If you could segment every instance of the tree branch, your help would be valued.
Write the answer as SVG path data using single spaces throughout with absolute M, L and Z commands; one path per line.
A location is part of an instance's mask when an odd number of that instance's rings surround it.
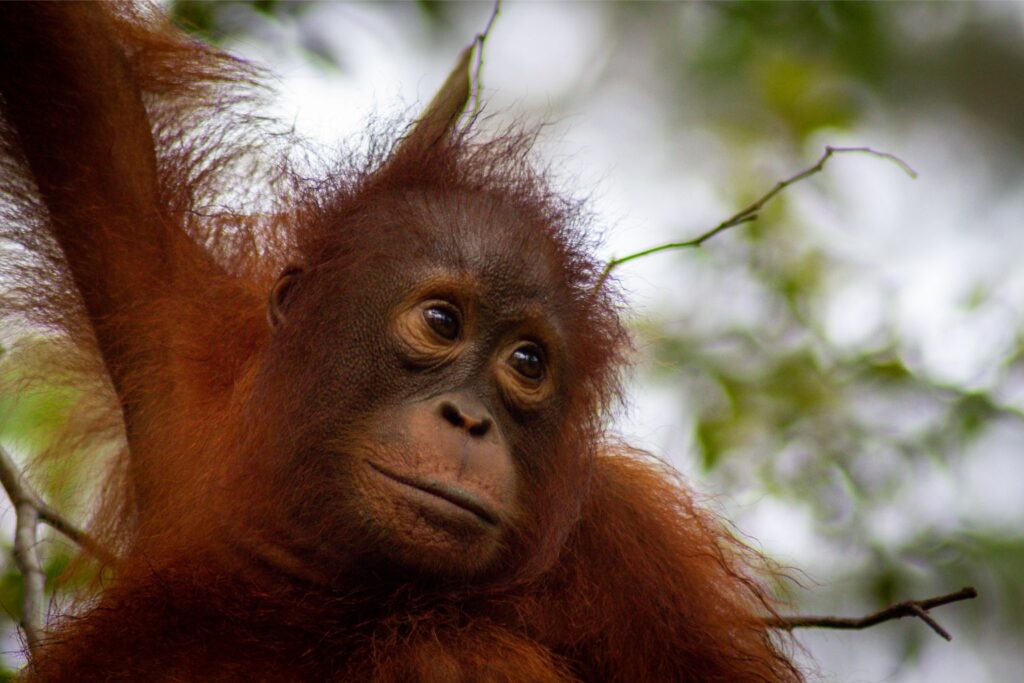
M 833 155 L 841 153 L 862 153 L 889 160 L 896 164 L 913 179 L 918 175 L 908 164 L 898 157 L 890 153 L 877 151 L 869 147 L 837 147 L 827 146 L 824 153 L 814 165 L 784 180 L 777 182 L 774 187 L 754 202 L 705 232 L 694 238 L 685 241 L 663 244 L 610 260 L 605 267 L 594 288 L 595 293 L 601 289 L 613 269 L 627 262 L 656 253 L 669 250 L 701 247 L 703 243 L 722 232 L 757 219 L 760 211 L 769 201 L 788 187 L 822 171 L 826 163 Z
M 43 521 L 60 532 L 105 564 L 112 564 L 114 557 L 87 533 L 65 519 L 45 502 L 30 486 L 6 450 L 0 447 L 0 482 L 14 506 L 16 514 L 16 527 L 13 551 L 14 560 L 23 580 L 23 590 L 21 626 L 31 653 L 36 654 L 45 620 L 45 574 L 37 551 L 38 539 L 38 524 Z
M 860 618 L 851 618 L 827 616 L 814 616 L 794 615 L 769 619 L 768 623 L 771 627 L 789 631 L 798 628 L 824 628 L 848 630 L 859 630 L 868 628 L 884 622 L 905 617 L 918 617 L 948 642 L 952 637 L 927 611 L 944 605 L 977 597 L 977 591 L 972 587 L 965 587 L 959 591 L 945 595 L 922 600 L 909 600 L 894 604 L 884 609 Z
M 501 0 L 494 0 L 491 13 L 484 29 L 474 37 L 474 42 L 476 49 L 476 56 L 475 65 L 471 80 L 471 86 L 473 90 L 473 106 L 471 119 L 475 118 L 481 110 L 481 95 L 483 87 L 482 79 L 483 55 L 485 43 L 500 12 Z
M 21 610 L 21 626 L 30 650 L 34 656 L 37 653 L 45 615 L 44 607 L 45 575 L 37 550 L 37 525 L 39 520 L 38 511 L 30 502 L 23 500 L 15 504 L 16 516 L 16 526 L 13 553 L 15 563 L 22 577 L 23 591 Z

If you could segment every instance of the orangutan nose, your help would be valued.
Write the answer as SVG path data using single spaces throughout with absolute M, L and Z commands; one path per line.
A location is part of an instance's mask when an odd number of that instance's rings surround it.
M 493 420 L 487 411 L 480 404 L 472 405 L 477 402 L 461 397 L 452 397 L 442 401 L 439 408 L 441 417 L 452 426 L 465 431 L 470 435 L 476 437 L 482 437 L 486 435 L 493 425 Z

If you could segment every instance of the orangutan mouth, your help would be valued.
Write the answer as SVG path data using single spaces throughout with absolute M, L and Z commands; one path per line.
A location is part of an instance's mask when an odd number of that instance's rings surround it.
M 429 495 L 434 498 L 473 514 L 481 521 L 488 525 L 495 526 L 499 525 L 499 517 L 490 505 L 477 496 L 453 484 L 430 478 L 415 477 L 398 473 L 386 468 L 375 462 L 367 460 L 367 464 L 379 474 L 401 485 Z

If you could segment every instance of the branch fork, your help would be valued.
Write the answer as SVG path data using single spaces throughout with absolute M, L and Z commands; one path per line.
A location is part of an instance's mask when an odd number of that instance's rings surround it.
M 893 162 L 912 179 L 917 179 L 917 173 L 905 161 L 890 153 L 875 150 L 869 147 L 844 147 L 826 146 L 825 151 L 815 164 L 778 183 L 754 202 L 724 220 L 717 225 L 694 238 L 684 241 L 668 243 L 646 249 L 621 257 L 610 259 L 606 265 L 593 289 L 595 293 L 601 289 L 613 269 L 625 263 L 646 256 L 664 251 L 700 247 L 708 240 L 727 230 L 756 220 L 764 206 L 777 195 L 790 186 L 822 171 L 830 158 L 836 154 L 857 153 L 870 155 Z
M 12 502 L 16 515 L 16 526 L 13 550 L 13 558 L 23 581 L 23 594 L 21 614 L 21 626 L 30 650 L 34 655 L 38 650 L 45 622 L 45 574 L 38 552 L 38 523 L 45 523 L 60 532 L 105 564 L 112 564 L 114 556 L 88 534 L 64 518 L 38 495 L 27 481 L 7 451 L 0 447 L 0 482 Z
M 952 641 L 952 636 L 929 614 L 929 610 L 952 603 L 977 598 L 977 590 L 972 587 L 965 587 L 959 591 L 923 600 L 906 600 L 860 618 L 794 615 L 769 619 L 769 625 L 782 630 L 791 631 L 797 628 L 823 628 L 847 630 L 862 630 L 881 623 L 905 617 L 915 617 L 920 619 L 941 637 L 948 641 Z

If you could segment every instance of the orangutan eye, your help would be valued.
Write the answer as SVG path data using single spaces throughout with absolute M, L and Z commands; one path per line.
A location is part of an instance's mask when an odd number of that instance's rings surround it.
M 438 303 L 423 309 L 423 318 L 432 331 L 444 340 L 453 341 L 458 340 L 461 330 L 461 323 L 458 312 L 450 305 Z
M 543 352 L 536 344 L 526 343 L 515 348 L 508 360 L 509 365 L 522 376 L 530 380 L 539 381 L 544 378 L 544 359 Z

